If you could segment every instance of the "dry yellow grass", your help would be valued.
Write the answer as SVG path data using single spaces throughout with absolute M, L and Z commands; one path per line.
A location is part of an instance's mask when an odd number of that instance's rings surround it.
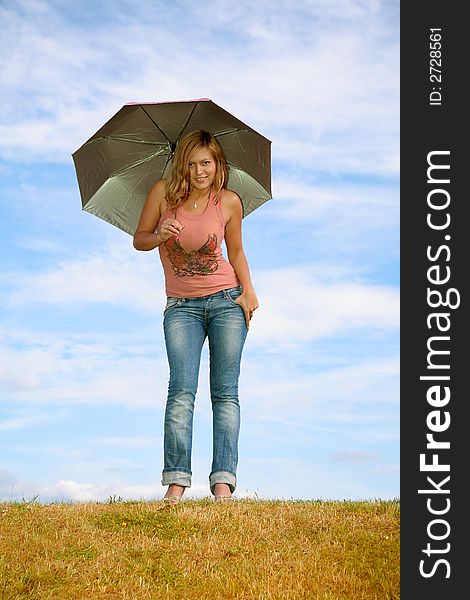
M 240 500 L 233 503 L 215 503 L 209 500 L 188 500 L 176 506 L 166 506 L 161 501 L 60 504 L 43 505 L 33 502 L 0 504 L 0 599 L 5 600 L 21 599 L 86 600 L 114 599 L 137 600 L 181 599 L 190 600 L 220 599 L 289 600 L 390 600 L 399 599 L 399 501 L 345 502 Z

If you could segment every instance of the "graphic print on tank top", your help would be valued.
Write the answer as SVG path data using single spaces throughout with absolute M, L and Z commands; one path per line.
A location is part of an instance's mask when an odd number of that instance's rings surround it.
M 197 250 L 189 251 L 183 248 L 176 237 L 169 238 L 165 243 L 165 245 L 170 263 L 176 276 L 181 277 L 188 276 L 201 275 L 205 276 L 213 274 L 218 268 L 217 256 L 216 252 L 218 245 L 217 234 L 209 234 L 206 243 Z

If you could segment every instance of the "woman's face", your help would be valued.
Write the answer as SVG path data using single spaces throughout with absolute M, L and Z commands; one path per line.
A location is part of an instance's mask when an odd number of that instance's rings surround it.
M 208 190 L 214 181 L 216 173 L 216 163 L 210 149 L 206 147 L 201 147 L 191 152 L 189 163 L 190 179 L 191 187 L 199 191 Z

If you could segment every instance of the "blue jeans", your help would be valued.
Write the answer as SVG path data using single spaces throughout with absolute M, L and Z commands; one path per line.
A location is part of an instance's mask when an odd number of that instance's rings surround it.
M 244 311 L 235 301 L 241 293 L 241 287 L 236 287 L 203 297 L 191 298 L 168 298 L 163 323 L 166 347 L 170 371 L 168 394 L 164 422 L 164 466 L 162 474 L 162 485 L 176 484 L 187 487 L 191 485 L 191 455 L 194 405 L 197 388 L 201 354 L 206 337 L 209 341 L 210 388 L 213 420 L 213 445 L 212 466 L 209 478 L 211 492 L 217 483 L 227 483 L 233 493 L 236 486 L 236 471 L 238 459 L 238 443 L 240 424 L 240 409 L 238 397 L 238 383 L 242 351 L 247 333 Z

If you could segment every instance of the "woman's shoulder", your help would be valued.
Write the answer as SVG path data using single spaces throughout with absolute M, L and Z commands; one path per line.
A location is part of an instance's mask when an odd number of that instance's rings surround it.
M 227 189 L 223 189 L 220 198 L 221 206 L 224 216 L 226 223 L 230 220 L 231 217 L 239 218 L 241 219 L 243 215 L 243 209 L 241 200 L 238 194 L 231 190 Z
M 223 189 L 221 195 L 221 200 L 222 206 L 226 209 L 231 213 L 237 213 L 242 211 L 242 203 L 239 195 L 235 192 L 231 190 L 227 189 Z
M 232 203 L 232 204 L 237 202 L 240 203 L 241 201 L 239 195 L 235 192 L 229 189 L 225 188 L 221 190 L 221 196 L 223 201 L 228 204 Z
M 168 180 L 167 178 L 163 179 L 160 179 L 155 182 L 152 187 L 152 191 L 156 192 L 161 194 L 161 193 L 165 194 L 166 192 L 166 188 Z
M 162 213 L 166 208 L 166 193 L 167 179 L 158 179 L 153 185 L 150 190 L 149 195 L 151 195 L 155 204 L 159 207 Z

